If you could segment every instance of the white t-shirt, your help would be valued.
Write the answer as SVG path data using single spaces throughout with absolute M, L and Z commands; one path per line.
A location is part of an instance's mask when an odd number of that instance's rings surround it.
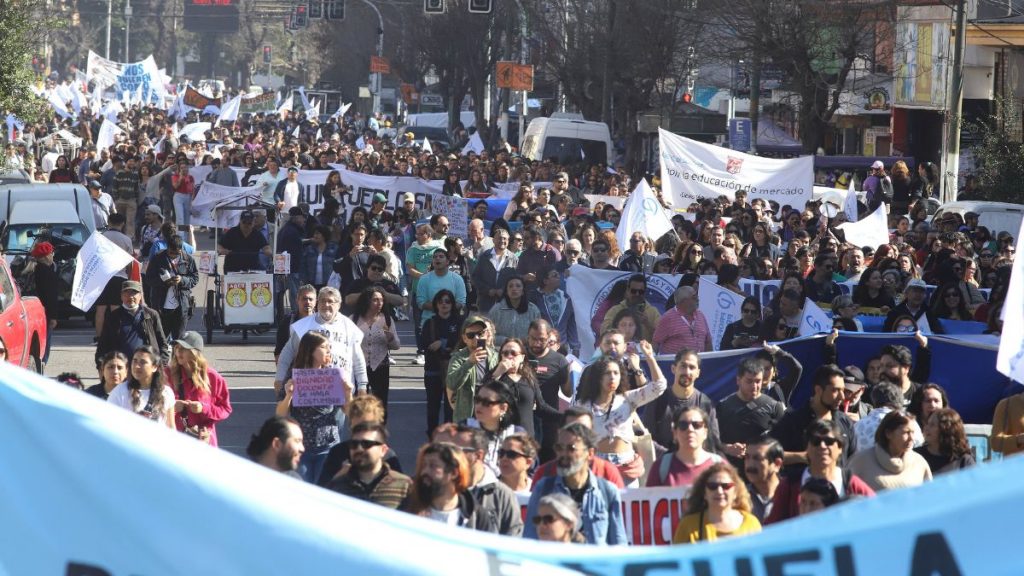
M 456 508 L 450 511 L 442 511 L 431 507 L 429 510 L 429 517 L 430 519 L 444 523 L 450 526 L 458 526 L 462 516 L 459 508 Z
M 127 382 L 122 382 L 113 389 L 108 397 L 107 401 L 130 411 L 136 412 L 132 404 L 132 394 L 128 387 Z M 165 385 L 163 389 L 163 398 L 164 410 L 173 408 L 175 400 L 174 395 L 170 387 Z M 142 411 L 148 403 L 150 395 L 150 389 L 142 389 L 140 392 L 141 402 L 137 413 Z M 150 418 L 163 423 L 164 414 L 154 414 Z

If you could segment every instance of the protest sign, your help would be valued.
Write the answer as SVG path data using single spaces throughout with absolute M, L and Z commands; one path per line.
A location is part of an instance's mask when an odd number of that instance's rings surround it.
M 699 300 L 698 309 L 706 318 L 714 351 L 718 351 L 727 326 L 741 318 L 741 312 L 744 296 L 722 287 L 702 277 L 699 281 Z
M 239 108 L 239 112 L 252 114 L 259 113 L 270 113 L 275 111 L 276 92 L 267 92 L 251 98 L 242 98 Z
M 214 274 L 216 263 L 216 253 L 212 251 L 197 251 L 193 254 L 197 263 L 197 267 L 199 272 L 207 274 Z
M 737 191 L 747 191 L 748 201 L 757 198 L 776 201 L 781 206 L 787 205 L 800 207 L 812 199 L 813 181 L 813 157 L 807 156 L 793 159 L 781 160 L 755 156 L 693 140 L 659 129 L 661 157 L 661 179 L 666 201 L 671 202 L 676 210 L 684 210 L 693 202 L 701 198 L 717 198 L 723 195 L 733 201 Z
M 275 254 L 273 264 L 274 270 L 274 274 L 289 274 L 291 271 L 291 254 L 285 252 L 283 253 Z
M 292 376 L 294 386 L 292 407 L 323 407 L 345 404 L 345 395 L 341 372 L 336 368 L 322 368 L 320 369 L 293 369 Z
M 206 226 L 224 228 L 229 228 L 238 224 L 241 210 L 213 210 L 218 207 L 229 206 L 243 206 L 259 201 L 259 188 L 255 186 L 249 187 L 233 187 L 216 184 L 212 182 L 203 182 L 193 200 L 191 208 L 191 220 L 193 226 Z

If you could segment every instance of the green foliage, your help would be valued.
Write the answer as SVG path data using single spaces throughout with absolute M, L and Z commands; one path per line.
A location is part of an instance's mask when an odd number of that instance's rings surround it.
M 30 88 L 36 79 L 31 67 L 31 60 L 39 45 L 41 23 L 32 6 L 32 2 L 13 0 L 0 0 L 0 111 L 12 112 L 26 123 L 34 122 L 44 117 L 48 106 L 33 94 Z
M 972 147 L 977 167 L 975 173 L 979 190 L 976 194 L 978 199 L 1016 203 L 1024 203 L 1024 148 L 1021 141 L 1021 117 L 1019 101 L 1011 94 L 1007 97 L 997 99 L 995 113 L 988 117 L 975 122 L 965 124 L 964 130 L 974 133 L 977 143 Z

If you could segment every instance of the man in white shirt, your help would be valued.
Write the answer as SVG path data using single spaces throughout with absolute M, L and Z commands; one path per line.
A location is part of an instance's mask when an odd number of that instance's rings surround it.
M 285 212 L 298 205 L 300 196 L 300 185 L 297 180 L 298 176 L 298 169 L 292 166 L 287 169 L 287 176 L 285 180 L 278 182 L 277 186 L 274 193 L 274 201 L 279 211 Z

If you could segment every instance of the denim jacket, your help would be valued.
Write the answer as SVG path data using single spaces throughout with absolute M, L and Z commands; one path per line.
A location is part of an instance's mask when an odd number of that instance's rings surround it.
M 319 253 L 314 245 L 307 245 L 302 253 L 301 268 L 302 281 L 313 285 L 315 277 L 317 261 Z M 333 263 L 337 256 L 338 245 L 329 241 L 326 246 L 321 261 L 322 283 L 326 284 L 333 271 Z
M 628 545 L 624 524 L 621 500 L 618 488 L 609 482 L 590 473 L 588 477 L 588 486 L 583 498 L 581 509 L 582 532 L 588 544 L 609 545 Z M 538 503 L 542 497 L 552 492 L 559 492 L 570 496 L 569 490 L 560 475 L 542 478 L 534 487 L 528 506 L 526 518 L 531 518 L 538 513 Z M 538 539 L 536 528 L 532 522 L 524 522 L 523 538 Z

